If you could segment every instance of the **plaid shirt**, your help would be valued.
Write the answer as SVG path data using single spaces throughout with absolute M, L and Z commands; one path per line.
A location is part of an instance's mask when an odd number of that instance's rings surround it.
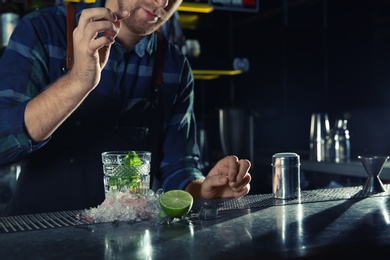
M 62 4 L 32 12 L 24 17 L 15 29 L 8 46 L 0 60 L 0 127 L 0 166 L 10 164 L 21 160 L 50 141 L 50 139 L 37 143 L 32 142 L 27 133 L 24 124 L 24 112 L 27 102 L 40 93 L 53 82 L 65 74 L 66 50 L 66 9 Z M 188 60 L 172 45 L 166 45 L 164 58 L 163 71 L 164 86 L 160 96 L 163 101 L 164 130 L 163 155 L 161 167 L 161 185 L 164 190 L 175 189 L 184 189 L 189 182 L 196 179 L 204 178 L 198 165 L 199 151 L 196 141 L 196 123 L 193 110 L 194 92 L 194 80 Z M 158 36 L 154 33 L 141 39 L 133 49 L 126 49 L 117 42 L 112 46 L 108 62 L 102 72 L 102 76 L 99 84 L 94 91 L 111 97 L 134 98 L 144 98 L 145 88 L 151 84 L 155 50 Z M 84 4 L 77 4 L 76 8 L 78 15 L 82 9 L 91 6 Z

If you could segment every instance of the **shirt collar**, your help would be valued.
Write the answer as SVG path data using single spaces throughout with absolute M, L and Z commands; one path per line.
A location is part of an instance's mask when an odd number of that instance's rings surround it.
M 154 33 L 153 35 L 149 35 L 141 38 L 141 40 L 135 45 L 134 49 L 138 56 L 143 57 L 145 54 L 146 51 L 149 55 L 154 52 L 152 51 L 154 50 L 153 48 L 155 45 L 155 37 L 153 37 Z
M 141 58 L 147 53 L 150 55 L 156 50 L 157 46 L 157 35 L 158 34 L 154 33 L 153 34 L 142 37 L 139 42 L 135 45 L 133 49 L 127 49 L 122 45 L 116 41 L 115 45 L 123 51 L 121 52 L 127 52 L 133 50 Z

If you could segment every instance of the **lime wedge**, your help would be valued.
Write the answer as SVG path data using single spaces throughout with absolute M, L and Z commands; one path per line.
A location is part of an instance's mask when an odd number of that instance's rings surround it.
M 166 215 L 170 217 L 176 218 L 180 218 L 191 210 L 193 203 L 193 198 L 191 194 L 185 191 L 181 190 L 170 190 L 160 195 L 159 202 L 161 208 Z

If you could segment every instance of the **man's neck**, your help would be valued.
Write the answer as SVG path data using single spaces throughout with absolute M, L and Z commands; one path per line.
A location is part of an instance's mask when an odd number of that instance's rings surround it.
M 126 28 L 122 25 L 117 37 L 116 36 L 116 40 L 126 48 L 129 49 L 133 48 L 140 40 L 142 37 L 143 36 L 136 35 L 131 32 Z

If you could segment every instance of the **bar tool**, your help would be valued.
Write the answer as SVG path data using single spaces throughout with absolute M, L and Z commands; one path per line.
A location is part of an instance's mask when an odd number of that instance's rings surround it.
M 385 192 L 386 190 L 381 181 L 379 177 L 380 174 L 385 164 L 389 158 L 389 156 L 359 156 L 357 157 L 361 160 L 364 167 L 368 175 L 368 178 L 363 188 L 363 193 L 367 195 L 378 193 Z
M 275 153 L 272 158 L 273 182 L 273 195 L 275 199 L 295 199 L 300 197 L 300 155 L 291 152 Z

